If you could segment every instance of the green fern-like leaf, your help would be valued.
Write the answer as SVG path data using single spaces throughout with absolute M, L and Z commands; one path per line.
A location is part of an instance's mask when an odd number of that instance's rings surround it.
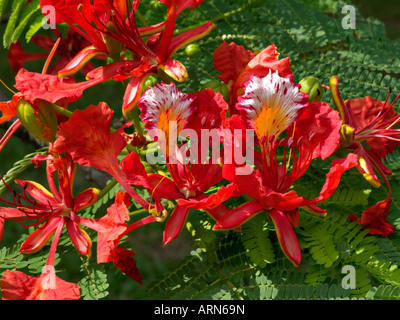
M 266 264 L 275 262 L 275 258 L 274 249 L 272 243 L 269 237 L 269 232 L 266 227 L 265 216 L 261 214 L 256 217 L 244 225 L 242 229 L 242 240 L 243 244 L 247 251 L 247 254 L 250 258 L 253 263 L 261 268 L 265 267 Z
M 86 261 L 83 264 L 83 271 L 88 274 L 78 282 L 81 288 L 81 298 L 85 300 L 97 300 L 105 298 L 108 294 L 107 290 L 109 286 L 107 282 L 107 275 L 104 270 L 104 265 L 92 265 Z

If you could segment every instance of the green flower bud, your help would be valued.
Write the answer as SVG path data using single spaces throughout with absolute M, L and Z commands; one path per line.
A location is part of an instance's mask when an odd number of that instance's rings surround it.
M 144 87 L 145 91 L 148 87 L 151 87 L 155 85 L 157 81 L 157 77 L 153 75 L 149 75 L 146 79 L 144 83 Z
M 39 100 L 36 104 L 37 110 L 35 115 L 35 110 L 32 105 L 22 98 L 17 102 L 17 115 L 22 124 L 30 133 L 41 141 L 54 142 L 56 133 L 58 128 L 57 117 L 54 109 L 51 103 L 44 100 Z
M 307 93 L 309 97 L 308 100 L 309 102 L 316 101 L 321 101 L 324 93 L 323 88 L 319 80 L 313 76 L 309 76 L 304 78 L 298 83 L 302 86 L 301 87 L 300 91 L 304 93 Z
M 218 80 L 212 80 L 202 85 L 201 90 L 208 88 L 212 89 L 213 91 L 218 92 L 222 94 L 225 101 L 228 102 L 229 100 L 229 90 L 227 86 L 222 82 Z
M 198 58 L 201 54 L 201 49 L 199 45 L 195 44 L 189 44 L 185 49 L 185 53 L 188 57 L 193 59 Z

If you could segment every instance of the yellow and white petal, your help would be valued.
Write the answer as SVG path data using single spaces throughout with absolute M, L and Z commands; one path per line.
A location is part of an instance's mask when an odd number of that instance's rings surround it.
M 290 127 L 296 120 L 299 114 L 299 110 L 307 105 L 308 95 L 299 91 L 299 85 L 294 84 L 291 78 L 285 77 L 280 77 L 277 72 L 273 73 L 270 71 L 268 75 L 262 78 L 254 76 L 245 84 L 244 93 L 240 98 L 236 107 L 241 113 L 250 128 L 254 129 L 256 134 L 259 139 L 273 137 L 277 138 L 280 134 Z

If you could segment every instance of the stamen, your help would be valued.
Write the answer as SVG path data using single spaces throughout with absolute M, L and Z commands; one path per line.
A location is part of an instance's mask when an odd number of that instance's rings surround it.
M 0 79 L 0 83 L 2 83 L 5 88 L 11 92 L 11 93 L 15 94 L 17 93 L 12 90 Z
M 19 127 L 21 124 L 20 120 L 18 118 L 8 129 L 1 139 L 0 140 L 0 151 L 2 150 L 8 141 L 15 132 Z
M 286 164 L 286 169 L 287 171 L 290 164 L 291 155 L 292 151 L 292 148 L 290 148 L 289 156 L 288 161 Z M 296 128 L 296 123 L 297 123 L 295 120 L 293 128 L 292 137 L 290 138 L 294 139 L 295 132 Z

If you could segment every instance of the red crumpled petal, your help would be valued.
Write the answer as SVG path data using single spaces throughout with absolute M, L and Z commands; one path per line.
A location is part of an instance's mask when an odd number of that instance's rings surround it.
M 314 148 L 313 154 L 313 158 L 319 157 L 323 160 L 336 152 L 340 146 L 340 133 L 339 133 L 342 123 L 339 113 L 331 108 L 326 102 L 317 102 L 315 103 L 310 103 L 305 109 L 304 107 L 302 113 L 296 122 L 295 127 L 292 126 L 288 131 L 288 136 L 293 137 L 296 142 L 301 137 L 302 137 L 311 142 Z M 293 127 L 295 131 L 293 136 Z
M 371 96 L 355 99 L 350 99 L 345 102 L 346 107 L 351 111 L 353 123 L 352 124 L 356 129 L 360 130 L 374 120 L 376 117 L 382 110 L 385 105 L 384 102 L 379 100 L 377 101 Z M 372 152 L 378 157 L 384 157 L 389 154 L 393 152 L 396 147 L 400 144 L 400 142 L 394 140 L 382 138 L 372 138 L 367 140 L 368 145 L 369 145 Z M 380 122 L 384 122 L 389 120 L 397 114 L 392 105 L 389 110 L 385 115 Z M 396 137 L 399 138 L 400 134 Z
M 358 159 L 357 154 L 349 153 L 346 158 L 342 159 L 337 159 L 333 160 L 331 165 L 330 172 L 326 176 L 326 181 L 322 188 L 320 193 L 320 197 L 317 197 L 318 201 L 323 201 L 330 197 L 335 191 L 340 181 L 342 174 L 349 169 L 357 166 Z
M 144 166 L 141 161 L 139 155 L 134 152 L 132 152 L 126 156 L 122 159 L 120 163 L 122 172 L 123 172 L 128 183 L 135 185 L 139 185 L 149 189 L 151 186 L 149 182 L 148 175 L 146 171 Z
M 54 274 L 55 279 L 54 288 L 52 288 L 50 284 L 49 288 L 44 288 L 43 285 L 46 281 L 46 274 L 42 274 L 38 277 L 29 276 L 20 271 L 14 271 L 6 270 L 1 279 L 0 280 L 0 286 L 3 300 L 79 300 L 80 296 L 80 285 L 72 283 L 63 280 Z
M 118 163 L 118 156 L 126 144 L 124 128 L 132 124 L 128 122 L 112 133 L 109 134 L 112 117 L 114 113 L 106 103 L 102 102 L 97 106 L 92 105 L 83 110 L 77 110 L 70 116 L 68 120 L 60 124 L 57 134 L 57 139 L 54 144 L 54 150 L 59 153 L 68 152 L 74 161 L 84 166 L 91 166 L 111 174 L 126 191 L 144 208 L 148 209 L 151 206 L 127 183 Z
M 353 221 L 356 220 L 359 224 L 363 225 L 363 229 L 369 229 L 369 233 L 372 235 L 377 234 L 377 235 L 388 236 L 396 231 L 393 225 L 389 223 L 386 219 L 391 203 L 391 199 L 390 195 L 385 199 L 368 208 L 362 212 L 361 218 L 359 218 L 354 214 L 349 214 L 349 219 Z
M 142 280 L 143 278 L 137 266 L 136 260 L 132 259 L 135 254 L 133 251 L 123 248 L 115 247 L 113 253 L 113 264 L 125 274 L 140 284 L 143 284 Z
M 58 137 L 54 145 L 54 150 L 59 153 L 68 152 L 76 163 L 87 166 L 93 166 L 100 170 L 108 172 L 113 172 L 114 167 L 117 162 L 117 157 L 126 144 L 124 127 L 131 124 L 129 123 L 121 127 L 113 133 L 109 133 L 113 114 L 113 110 L 110 109 L 106 103 L 99 103 L 98 106 L 91 105 L 83 110 L 77 110 L 70 116 L 68 120 L 60 124 L 57 135 Z
M 114 249 L 118 246 L 121 235 L 126 231 L 127 225 L 125 221 L 129 221 L 129 212 L 123 200 L 118 196 L 117 196 L 114 204 L 110 206 L 107 210 L 107 214 L 99 219 L 102 225 L 108 226 L 102 230 L 98 230 L 97 257 L 97 262 L 101 263 L 114 261 Z
M 213 53 L 213 64 L 215 69 L 221 73 L 218 77 L 220 79 L 227 84 L 231 81 L 235 81 L 243 71 L 252 58 L 256 57 L 256 53 L 246 49 L 242 46 L 232 42 L 229 44 L 224 40 L 219 46 Z
M 200 91 L 193 93 L 192 97 L 194 97 L 192 104 L 195 108 L 194 112 L 192 112 L 187 121 L 184 127 L 196 130 L 199 142 L 202 142 L 202 129 L 204 130 L 212 136 L 214 132 L 219 141 L 220 132 L 219 132 L 225 120 L 225 114 L 228 106 L 220 93 L 216 93 L 211 89 L 205 89 Z
M 2 115 L 0 118 L 0 124 L 4 122 L 4 121 L 8 121 L 10 120 L 17 115 L 17 103 L 20 97 L 21 97 L 20 94 L 17 94 L 13 96 L 12 100 L 11 100 L 7 102 L 0 102 L 0 111 Z
M 274 74 L 277 70 L 280 77 L 284 77 L 292 75 L 289 59 L 288 57 L 280 60 L 278 58 L 279 54 L 276 49 L 275 45 L 270 45 L 258 54 L 252 59 L 250 61 L 245 68 L 238 77 L 235 82 L 231 92 L 234 99 L 241 95 L 240 90 L 244 85 L 252 76 L 256 76 L 262 78 L 266 76 L 270 71 Z M 231 101 L 235 102 L 236 100 Z
M 50 102 L 60 104 L 67 102 L 73 102 L 80 99 L 84 90 L 104 80 L 102 79 L 93 79 L 95 80 L 76 83 L 73 79 L 67 78 L 60 78 L 55 75 L 53 75 L 30 72 L 22 68 L 15 77 L 16 82 L 15 86 L 20 92 L 24 99 L 33 104 L 35 103 L 35 100 L 40 99 Z

